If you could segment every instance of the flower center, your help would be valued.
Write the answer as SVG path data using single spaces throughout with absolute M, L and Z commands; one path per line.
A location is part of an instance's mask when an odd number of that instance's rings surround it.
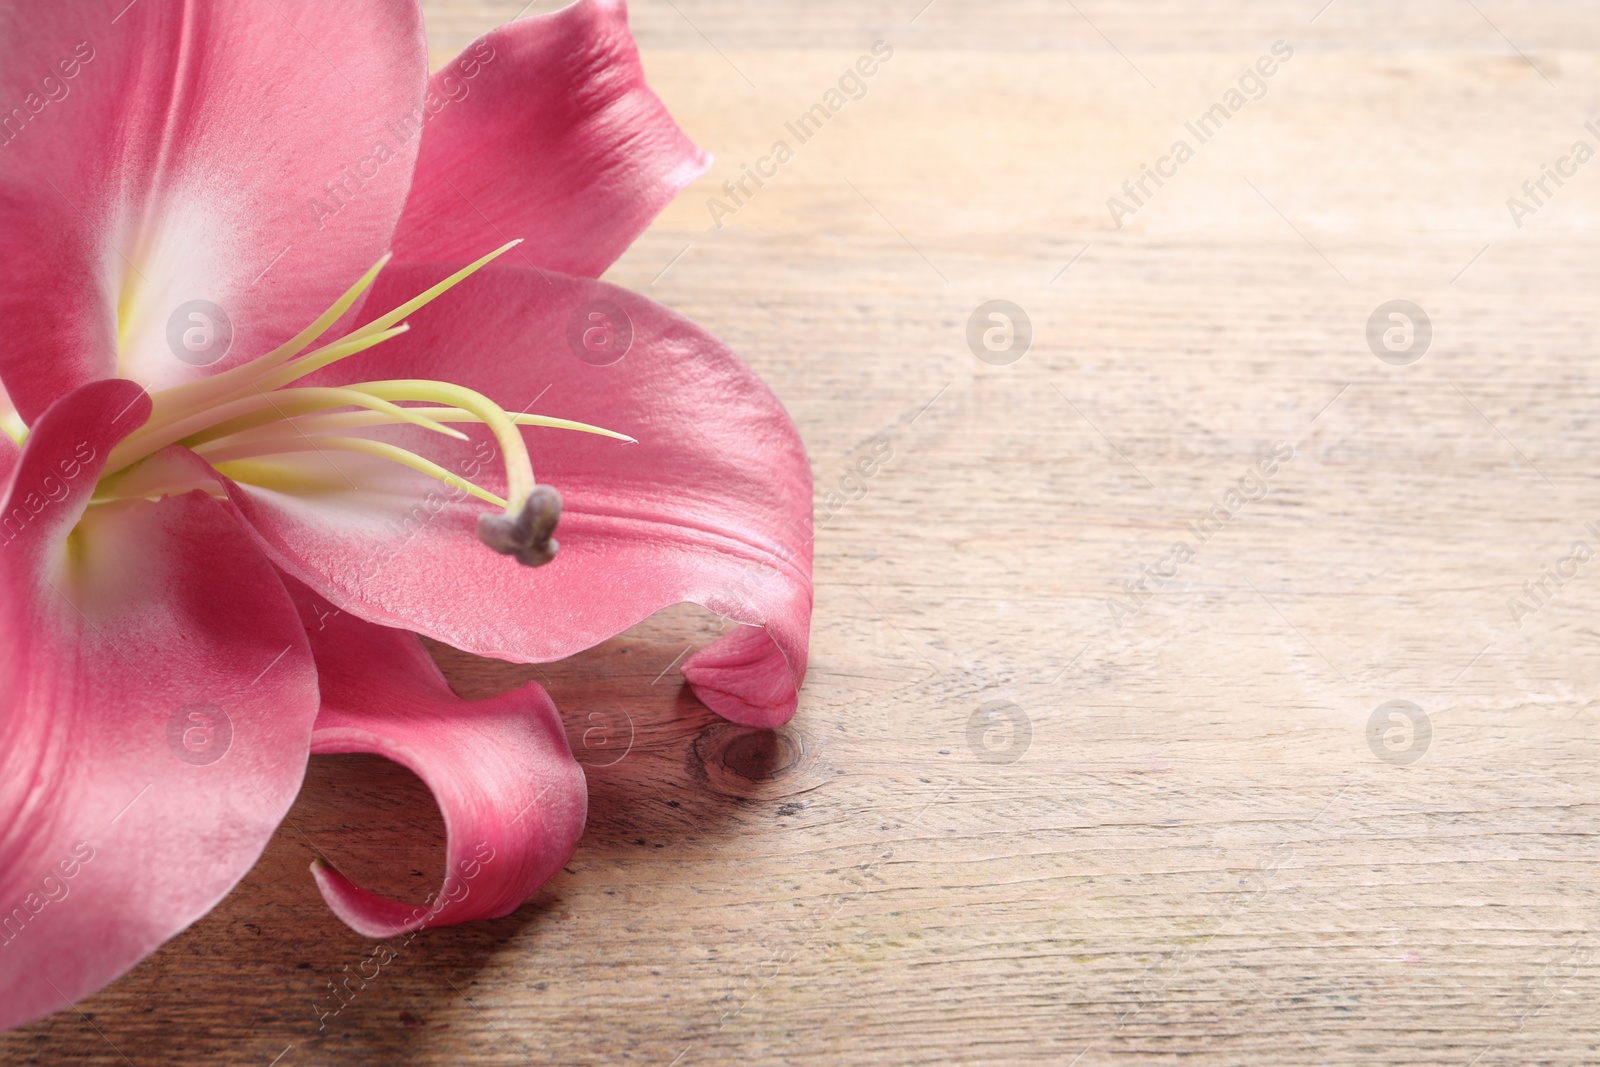
M 408 331 L 404 319 L 521 242 L 513 241 L 471 264 L 393 310 L 331 342 L 310 348 L 373 283 L 390 258 L 387 254 L 306 329 L 285 344 L 242 365 L 201 380 L 151 393 L 152 411 L 146 423 L 112 449 L 92 502 L 154 498 L 199 487 L 190 471 L 152 459 L 158 452 L 174 444 L 185 446 L 227 477 L 242 483 L 283 487 L 285 469 L 271 461 L 299 453 L 361 453 L 407 467 L 503 509 L 480 517 L 478 533 L 486 545 L 533 567 L 549 561 L 557 550 L 552 534 L 560 513 L 560 496 L 551 485 L 537 485 L 521 427 L 532 425 L 586 431 L 633 443 L 627 435 L 569 420 L 523 413 L 511 414 L 479 392 L 446 382 L 416 379 L 372 381 L 334 387 L 307 387 L 294 384 L 316 371 Z M 467 437 L 448 423 L 482 423 L 495 438 L 505 465 L 507 491 L 505 499 L 415 452 L 361 433 L 367 429 L 404 423 L 464 441 Z

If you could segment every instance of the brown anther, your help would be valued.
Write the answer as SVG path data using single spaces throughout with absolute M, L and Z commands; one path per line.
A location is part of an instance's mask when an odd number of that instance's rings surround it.
M 477 534 L 482 542 L 499 553 L 513 556 L 522 564 L 533 567 L 541 566 L 552 561 L 558 551 L 558 543 L 552 536 L 560 516 L 562 504 L 560 494 L 553 486 L 540 484 L 535 486 L 518 514 L 512 515 L 489 513 L 479 514 Z

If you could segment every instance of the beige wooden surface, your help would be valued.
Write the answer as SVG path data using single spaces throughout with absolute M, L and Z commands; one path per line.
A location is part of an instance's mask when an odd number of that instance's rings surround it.
M 636 0 L 632 17 L 656 88 L 717 161 L 609 275 L 692 316 L 741 350 L 790 406 L 812 454 L 820 502 L 880 436 L 894 455 L 821 529 L 810 677 L 794 724 L 772 737 L 721 725 L 688 695 L 674 664 L 717 629 L 701 612 L 678 610 L 573 661 L 534 670 L 441 657 L 469 696 L 539 677 L 563 708 L 592 789 L 590 826 L 567 870 L 508 919 L 422 934 L 320 1032 L 315 1007 L 371 947 L 326 911 L 305 868 L 320 853 L 363 882 L 418 899 L 439 880 L 443 827 L 423 787 L 390 764 L 354 757 L 315 759 L 303 797 L 255 870 L 216 911 L 81 1009 L 0 1037 L 0 1061 L 57 1064 L 994 1064 L 1571 1064 L 1600 1062 L 1600 839 L 1596 835 L 1599 572 L 1600 341 L 1600 161 L 1584 166 L 1518 229 L 1505 202 L 1600 119 L 1600 4 L 1476 0 L 1237 2 L 893 0 Z M 853 101 L 720 231 L 705 203 L 880 38 L 896 51 Z M 1279 39 L 1293 58 L 1119 230 L 1105 205 Z M 1111 609 L 1142 576 L 1281 441 L 1294 456 L 1131 615 Z M 1032 319 L 1033 346 L 1010 366 L 979 362 L 963 338 L 969 314 L 994 297 L 1016 301 Z M 1414 300 L 1434 325 L 1424 358 L 1395 367 L 1368 350 L 1367 318 L 1389 299 Z M 428 3 L 437 61 L 520 8 L 519 2 Z M 1537 612 L 1507 605 L 1578 542 L 1593 553 Z M 1413 701 L 1432 733 L 1400 732 L 1369 746 L 1368 718 L 1389 700 Z M 970 728 L 974 715 L 1009 702 L 1032 736 Z

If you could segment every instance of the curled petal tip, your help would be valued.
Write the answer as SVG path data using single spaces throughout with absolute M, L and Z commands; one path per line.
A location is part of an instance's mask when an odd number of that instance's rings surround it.
M 558 522 L 562 505 L 560 493 L 551 485 L 536 485 L 518 513 L 514 515 L 485 513 L 478 517 L 478 536 L 482 542 L 499 553 L 513 556 L 524 565 L 535 567 L 549 563 L 556 555 L 558 543 L 552 536 Z

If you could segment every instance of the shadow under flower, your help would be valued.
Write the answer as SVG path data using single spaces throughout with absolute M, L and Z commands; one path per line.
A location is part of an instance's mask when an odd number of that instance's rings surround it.
M 570 744 L 588 779 L 589 823 L 570 863 L 520 908 L 506 917 L 421 931 L 375 944 L 346 927 L 324 904 L 306 867 L 319 856 L 365 887 L 395 899 L 424 905 L 443 877 L 446 838 L 443 820 L 429 790 L 411 772 L 378 756 L 314 756 L 299 797 L 254 869 L 212 912 L 104 991 L 69 1010 L 0 1037 L 0 1056 L 11 1062 L 121 1062 L 117 1048 L 162 1049 L 167 1062 L 267 1064 L 322 1050 L 343 1062 L 421 1063 L 431 1059 L 429 1036 L 467 1028 L 517 1048 L 526 1029 L 475 1003 L 482 973 L 511 974 L 516 988 L 535 993 L 552 955 L 572 952 L 572 937 L 604 937 L 604 931 L 566 931 L 589 894 L 650 896 L 629 884 L 685 877 L 721 838 L 769 830 L 772 802 L 809 786 L 815 755 L 792 727 L 767 732 L 728 724 L 698 702 L 675 670 L 687 651 L 716 637 L 715 618 L 688 608 L 669 610 L 629 632 L 568 660 L 536 667 L 485 660 L 430 643 L 430 649 L 459 695 L 479 700 L 536 679 L 561 708 Z

